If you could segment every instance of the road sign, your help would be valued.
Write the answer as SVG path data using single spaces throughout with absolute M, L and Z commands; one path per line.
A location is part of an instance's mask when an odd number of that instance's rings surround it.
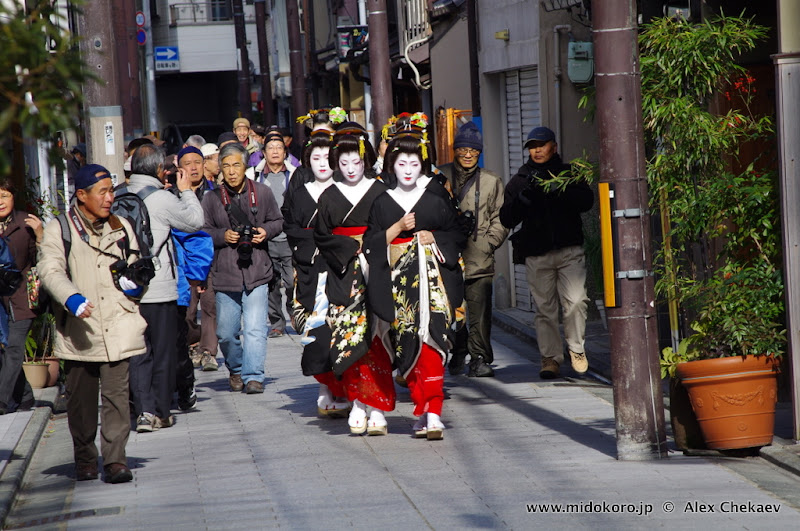
M 137 31 L 137 41 L 139 45 L 143 45 L 146 43 L 147 39 L 146 31 L 144 29 L 140 28 Z
M 135 16 L 136 25 L 139 27 L 143 27 L 144 26 L 146 21 L 144 13 L 142 11 L 138 11 Z
M 178 47 L 176 46 L 167 46 L 163 47 L 154 47 L 155 71 L 180 70 L 180 61 Z

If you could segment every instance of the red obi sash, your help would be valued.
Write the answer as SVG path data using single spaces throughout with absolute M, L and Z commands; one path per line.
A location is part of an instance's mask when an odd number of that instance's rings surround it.
M 336 235 L 353 236 L 357 236 L 362 235 L 367 231 L 367 226 L 354 226 L 350 227 L 337 227 L 332 230 L 332 234 Z

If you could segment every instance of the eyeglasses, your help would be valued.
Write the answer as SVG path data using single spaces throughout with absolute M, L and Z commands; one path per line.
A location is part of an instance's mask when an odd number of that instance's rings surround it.
M 461 156 L 466 156 L 475 157 L 479 156 L 480 152 L 480 151 L 470 148 L 459 148 L 455 150 L 456 155 Z
M 235 162 L 237 163 L 229 164 L 222 164 L 221 168 L 222 167 L 223 171 L 226 171 L 232 168 L 238 170 L 242 169 L 244 166 L 244 164 L 240 162 Z
M 0 193 L 0 200 L 4 200 L 11 199 L 13 196 L 13 194 L 7 193 Z
M 279 146 L 269 146 L 265 147 L 265 151 L 284 151 L 285 148 L 283 146 L 277 145 Z

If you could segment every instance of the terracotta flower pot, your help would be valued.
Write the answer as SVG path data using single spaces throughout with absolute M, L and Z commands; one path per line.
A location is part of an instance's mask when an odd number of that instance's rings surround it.
M 47 364 L 41 363 L 34 363 L 24 362 L 22 367 L 26 378 L 32 389 L 40 389 L 45 387 L 48 379 L 48 368 Z
M 60 369 L 60 359 L 56 357 L 46 357 L 45 360 L 48 366 L 48 378 L 45 387 L 51 387 L 56 385 L 58 381 Z
M 778 361 L 770 356 L 733 357 L 685 362 L 677 365 L 677 374 L 688 391 L 690 400 L 703 434 L 707 446 L 712 449 L 731 449 L 757 447 L 771 444 L 774 430 L 775 405 L 777 401 L 777 383 Z

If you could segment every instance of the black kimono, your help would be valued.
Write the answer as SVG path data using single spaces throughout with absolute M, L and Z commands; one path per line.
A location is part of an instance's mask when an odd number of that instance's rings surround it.
M 326 271 L 326 264 L 323 256 L 317 252 L 313 231 L 318 215 L 318 204 L 311 194 L 304 182 L 301 186 L 287 191 L 282 209 L 284 217 L 284 231 L 291 249 L 295 274 L 293 305 L 294 324 L 298 332 L 303 335 L 301 342 L 304 346 L 301 364 L 303 375 L 323 374 L 331 370 L 329 355 L 330 337 L 330 330 L 323 316 L 315 320 L 313 315 L 320 273 Z M 309 319 L 310 330 L 306 331 L 306 324 Z
M 329 303 L 328 319 L 331 326 L 330 361 L 334 374 L 339 377 L 368 351 L 372 339 L 366 312 L 366 286 L 363 263 L 358 257 L 363 233 L 366 227 L 372 201 L 386 190 L 384 183 L 365 177 L 371 184 L 363 197 L 354 206 L 337 187 L 344 186 L 337 182 L 320 195 L 318 218 L 314 232 L 315 242 L 325 260 L 328 273 L 326 289 Z
M 395 366 L 404 377 L 412 370 L 419 356 L 423 342 L 434 348 L 444 359 L 453 341 L 452 325 L 463 299 L 463 271 L 460 261 L 460 253 L 466 242 L 466 238 L 458 223 L 455 211 L 446 199 L 426 188 L 409 212 L 415 212 L 416 228 L 410 232 L 402 232 L 387 250 L 386 230 L 407 213 L 388 191 L 378 197 L 372 205 L 364 246 L 370 268 L 368 295 L 370 307 L 379 318 L 390 323 L 389 339 L 395 355 Z M 420 245 L 414 233 L 422 230 L 432 231 L 436 245 Z

